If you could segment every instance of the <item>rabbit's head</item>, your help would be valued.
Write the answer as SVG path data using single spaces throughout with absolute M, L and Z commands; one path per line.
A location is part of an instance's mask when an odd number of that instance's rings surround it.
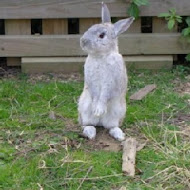
M 102 3 L 102 22 L 103 23 L 94 25 L 87 30 L 81 38 L 80 41 L 81 48 L 85 51 L 90 54 L 106 54 L 114 51 L 118 51 L 117 40 L 118 35 L 119 35 L 127 30 L 132 23 L 134 19 L 133 17 L 127 18 L 129 19 L 124 19 L 120 20 L 114 24 L 111 23 L 111 20 L 110 13 L 106 5 L 107 4 Z

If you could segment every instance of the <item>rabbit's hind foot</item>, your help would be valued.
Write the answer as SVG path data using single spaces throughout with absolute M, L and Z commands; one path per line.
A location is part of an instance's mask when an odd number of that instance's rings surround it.
M 83 135 L 89 139 L 91 139 L 89 140 L 95 139 L 96 135 L 96 128 L 93 126 L 82 126 L 83 131 Z
M 111 128 L 109 131 L 109 134 L 114 138 L 119 141 L 121 141 L 125 140 L 125 135 L 122 130 L 118 127 L 113 127 L 115 128 Z

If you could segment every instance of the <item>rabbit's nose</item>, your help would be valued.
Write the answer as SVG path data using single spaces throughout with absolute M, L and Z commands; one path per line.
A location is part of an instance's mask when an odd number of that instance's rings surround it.
M 81 38 L 81 44 L 83 47 L 87 45 L 89 42 L 89 40 L 85 38 Z

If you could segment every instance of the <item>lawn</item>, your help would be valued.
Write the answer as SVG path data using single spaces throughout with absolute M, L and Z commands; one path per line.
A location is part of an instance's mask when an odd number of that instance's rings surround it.
M 160 190 L 164 189 L 173 190 L 186 190 L 190 189 L 190 91 L 190 77 L 188 69 L 184 67 L 178 67 L 170 71 L 152 72 L 128 72 L 129 78 L 129 82 L 127 98 L 127 111 L 126 118 L 122 126 L 127 136 L 135 137 L 140 142 L 146 142 L 145 147 L 137 153 L 136 162 L 136 172 L 135 179 L 122 175 L 121 167 L 122 159 L 122 151 L 118 149 L 114 151 L 112 145 L 106 144 L 105 138 L 103 145 L 99 138 L 91 142 L 80 135 L 81 131 L 77 121 L 77 100 L 83 88 L 83 81 L 82 76 L 66 76 L 49 74 L 41 76 L 29 76 L 21 74 L 10 77 L 5 77 L 0 79 L 0 189 L 5 190 L 87 190 L 118 190 L 122 187 L 126 187 L 127 190 L 149 190 L 153 189 Z M 157 89 L 146 97 L 141 101 L 132 101 L 128 99 L 130 95 L 146 85 L 156 83 Z M 102 132 L 97 135 L 107 134 L 106 130 Z M 112 138 L 107 135 L 108 139 Z

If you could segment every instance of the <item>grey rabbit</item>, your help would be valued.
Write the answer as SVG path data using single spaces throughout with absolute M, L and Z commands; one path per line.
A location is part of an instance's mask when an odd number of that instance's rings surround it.
M 90 139 L 94 139 L 96 135 L 96 126 L 102 126 L 109 130 L 109 134 L 116 139 L 120 141 L 125 140 L 125 135 L 120 127 L 125 116 L 126 110 L 126 102 L 127 78 L 126 67 L 122 55 L 118 51 L 118 41 L 117 37 L 119 35 L 127 30 L 134 20 L 134 18 L 132 17 L 125 19 L 120 20 L 114 24 L 111 23 L 110 13 L 106 4 L 102 3 L 102 24 L 96 24 L 89 28 L 80 39 L 80 45 L 83 50 L 89 54 L 85 62 L 84 71 L 84 88 L 82 93 L 79 99 L 78 107 L 79 115 L 79 122 L 83 129 L 83 134 Z

